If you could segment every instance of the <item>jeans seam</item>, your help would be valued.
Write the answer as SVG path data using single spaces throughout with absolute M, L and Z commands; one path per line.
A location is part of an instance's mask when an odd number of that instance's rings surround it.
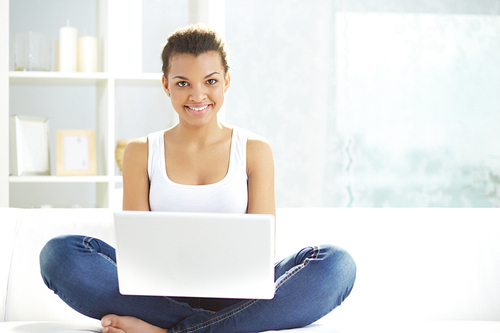
M 182 330 L 177 332 L 178 333 L 183 333 L 194 332 L 214 324 L 226 319 L 230 317 L 256 303 L 259 300 L 252 300 L 248 302 L 247 302 L 239 307 L 229 312 L 215 318 L 213 318 L 205 322 Z
M 276 290 L 284 283 L 290 279 L 292 277 L 298 272 L 308 265 L 312 258 L 313 259 L 317 259 L 317 255 L 319 254 L 319 248 L 315 246 L 312 247 L 314 251 L 310 258 L 306 258 L 302 264 L 296 266 L 292 271 L 288 272 L 284 278 L 280 280 L 276 286 Z
M 90 242 L 94 239 L 96 238 L 92 237 L 85 237 L 82 241 L 83 246 L 88 250 L 94 253 L 96 253 L 111 263 L 116 267 L 116 262 L 109 257 L 100 252 L 95 251 L 91 245 L 90 246 Z
M 90 240 L 91 241 L 95 238 L 91 237 L 84 237 L 82 241 L 82 244 L 84 247 L 92 252 L 96 252 L 92 247 L 90 244 Z
M 236 314 L 258 302 L 260 300 L 252 300 L 248 302 L 233 310 L 218 317 L 209 320 L 203 323 L 176 332 L 178 333 L 186 333 L 195 332 L 199 330 L 217 323 L 230 317 Z M 297 273 L 307 266 L 312 259 L 317 259 L 319 252 L 319 247 L 313 246 L 314 253 L 310 257 L 305 259 L 304 262 L 297 266 L 292 270 L 285 274 L 287 275 L 277 283 L 275 289 L 276 290 Z M 172 328 L 172 333 L 176 333 Z

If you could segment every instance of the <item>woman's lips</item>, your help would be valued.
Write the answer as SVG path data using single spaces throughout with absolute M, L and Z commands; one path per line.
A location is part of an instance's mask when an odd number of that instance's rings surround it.
M 208 105 L 190 106 L 185 106 L 185 109 L 191 114 L 197 116 L 207 113 L 211 106 L 210 104 L 206 104 Z

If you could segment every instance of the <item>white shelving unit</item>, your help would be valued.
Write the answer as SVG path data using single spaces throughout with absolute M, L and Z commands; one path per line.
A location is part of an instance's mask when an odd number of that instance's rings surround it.
M 149 85 L 158 85 L 162 74 L 152 73 L 125 74 L 121 73 L 113 74 L 104 72 L 90 73 L 33 72 L 23 72 L 9 71 L 9 85 L 62 86 L 66 85 L 79 86 L 97 86 L 98 94 L 103 96 L 96 107 L 98 118 L 96 126 L 98 136 L 104 144 L 97 148 L 98 153 L 101 157 L 98 161 L 98 176 L 8 176 L 9 185 L 18 183 L 29 184 L 67 184 L 84 183 L 96 185 L 96 207 L 110 207 L 114 203 L 119 202 L 120 191 L 115 190 L 121 186 L 122 177 L 116 174 L 114 149 L 116 144 L 114 137 L 114 93 L 116 85 L 134 85 L 138 86 Z
M 0 206 L 10 206 L 9 198 L 15 186 L 24 186 L 21 191 L 32 192 L 28 189 L 40 191 L 40 185 L 46 193 L 60 191 L 64 195 L 71 195 L 79 184 L 87 184 L 95 187 L 95 191 L 89 191 L 96 196 L 89 200 L 97 207 L 109 207 L 118 201 L 116 189 L 121 186 L 121 176 L 117 175 L 114 153 L 115 147 L 115 92 L 117 81 L 124 82 L 130 81 L 137 85 L 159 82 L 161 74 L 142 74 L 142 30 L 141 1 L 128 0 L 124 1 L 108 0 L 97 0 L 95 4 L 96 8 L 96 32 L 100 47 L 99 72 L 93 73 L 27 72 L 4 71 L 9 67 L 9 51 L 2 50 L 1 64 L 2 96 L 8 95 L 11 87 L 21 88 L 33 86 L 39 89 L 69 86 L 78 89 L 85 87 L 95 91 L 95 106 L 91 112 L 95 122 L 92 129 L 96 130 L 98 176 L 74 176 L 70 177 L 48 176 L 8 176 L 8 151 L 9 147 L 8 134 L 1 134 L 1 151 L 3 163 L 0 169 L 2 172 Z M 2 0 L 0 6 L 3 17 L 2 36 L 3 45 L 9 45 L 9 0 Z M 1 106 L 2 124 L 6 124 L 16 101 L 7 99 Z M 40 205 L 40 202 L 22 202 L 19 206 L 30 207 Z M 55 189 L 56 185 L 71 185 L 65 189 Z M 67 128 L 73 128 L 79 124 L 66 123 Z M 8 133 L 3 125 L 2 133 Z M 74 205 L 78 205 L 79 199 L 75 199 Z M 4 83 L 8 80 L 6 89 Z M 50 205 L 52 202 L 43 202 Z
M 8 46 L 14 32 L 10 30 L 9 19 L 16 20 L 11 14 L 11 5 L 13 0 L 0 0 L 0 169 L 0 207 L 16 206 L 21 207 L 36 207 L 47 204 L 52 206 L 52 202 L 31 202 L 18 193 L 35 193 L 42 197 L 57 193 L 64 196 L 76 195 L 74 205 L 79 206 L 80 185 L 87 188 L 86 200 L 94 207 L 116 207 L 121 195 L 122 180 L 115 162 L 115 149 L 117 137 L 115 131 L 117 113 L 116 100 L 117 90 L 132 87 L 152 87 L 160 89 L 161 73 L 142 73 L 142 0 L 95 0 L 96 14 L 96 34 L 99 41 L 100 54 L 99 59 L 99 73 L 21 72 L 9 70 L 10 51 Z M 93 110 L 89 110 L 88 118 L 96 119 L 92 129 L 96 130 L 98 176 L 9 176 L 9 117 L 19 105 L 19 97 L 11 98 L 11 90 L 27 89 L 36 92 L 54 89 L 64 89 L 68 86 L 76 90 L 91 91 Z M 215 28 L 224 35 L 224 0 L 190 0 L 188 22 L 202 22 Z M 72 124 L 71 116 L 65 115 L 64 126 L 71 129 L 80 124 Z M 58 128 L 52 128 L 52 120 L 59 121 L 57 114 L 49 118 L 51 132 Z M 12 205 L 12 195 L 16 191 L 16 203 Z M 144 118 L 142 114 L 134 114 L 135 119 Z M 51 154 L 55 151 L 52 143 Z M 83 117 L 80 110 L 78 116 Z

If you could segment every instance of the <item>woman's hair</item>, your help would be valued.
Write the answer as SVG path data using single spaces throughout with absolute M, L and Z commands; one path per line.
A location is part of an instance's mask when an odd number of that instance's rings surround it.
M 224 43 L 218 34 L 213 30 L 199 24 L 197 25 L 190 25 L 184 28 L 181 28 L 175 31 L 168 37 L 167 42 L 162 52 L 161 58 L 163 63 L 162 68 L 165 77 L 167 77 L 167 73 L 169 69 L 170 61 L 173 54 L 190 54 L 195 56 L 210 51 L 217 51 L 220 55 L 225 74 L 229 69 L 227 58 L 226 48 Z

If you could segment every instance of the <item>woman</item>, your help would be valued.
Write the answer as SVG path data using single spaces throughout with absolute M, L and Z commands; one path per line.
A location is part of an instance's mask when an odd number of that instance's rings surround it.
M 225 93 L 231 84 L 224 45 L 215 32 L 200 26 L 190 26 L 175 32 L 170 36 L 162 54 L 163 66 L 162 85 L 179 117 L 179 123 L 170 129 L 152 134 L 146 138 L 132 142 L 126 148 L 123 165 L 124 196 L 123 210 L 148 210 L 276 214 L 274 191 L 274 167 L 271 147 L 266 141 L 247 131 L 222 125 L 216 117 L 223 103 Z M 114 249 L 98 239 L 80 236 L 63 236 L 51 240 L 44 248 L 40 256 L 42 275 L 46 284 L 69 305 L 83 314 L 101 320 L 104 332 L 169 332 L 256 332 L 305 326 L 317 320 L 331 311 L 349 295 L 355 281 L 355 265 L 349 254 L 338 247 L 324 246 L 306 248 L 275 265 L 276 294 L 272 300 L 242 300 L 123 296 L 118 291 Z

